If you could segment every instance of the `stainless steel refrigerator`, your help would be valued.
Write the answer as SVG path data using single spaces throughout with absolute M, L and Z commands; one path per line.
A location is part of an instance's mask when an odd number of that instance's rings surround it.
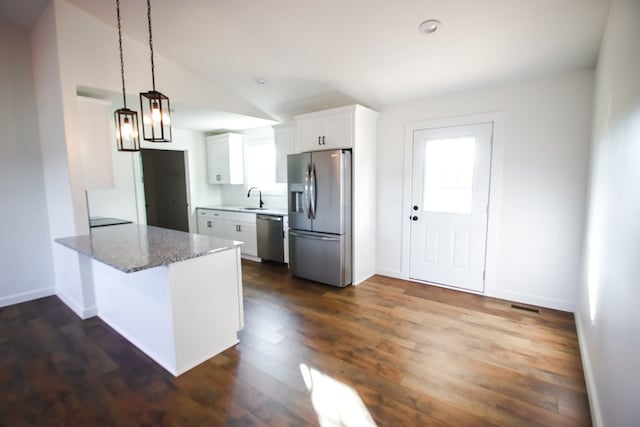
M 287 162 L 288 186 L 289 244 L 289 264 L 292 275 L 339 287 L 348 286 L 352 281 L 351 200 L 352 182 L 350 150 L 329 150 L 288 155 Z

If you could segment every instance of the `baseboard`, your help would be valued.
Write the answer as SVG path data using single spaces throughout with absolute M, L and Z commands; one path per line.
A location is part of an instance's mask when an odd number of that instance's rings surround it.
M 77 315 L 82 319 L 86 319 L 97 315 L 97 307 L 92 307 L 86 308 L 79 304 L 72 298 L 65 294 L 65 293 L 58 289 L 56 292 L 56 296 L 66 305 Z
M 485 289 L 484 295 L 491 297 L 532 305 L 573 313 L 574 313 L 576 308 L 576 304 L 567 302 L 524 294 L 498 290 Z
M 245 254 L 241 254 L 241 258 L 256 262 L 260 263 L 262 262 L 262 258 Z
M 26 302 L 45 297 L 50 296 L 55 294 L 55 288 L 46 288 L 33 291 L 27 292 L 22 293 L 0 298 L 0 307 L 3 307 L 21 303 Z
M 396 270 L 386 269 L 376 268 L 375 272 L 380 275 L 394 278 L 399 279 L 407 280 L 407 278 L 403 276 L 402 272 L 400 270 Z
M 586 346 L 586 340 L 584 336 L 584 330 L 582 326 L 581 317 L 574 313 L 574 317 L 577 333 L 581 357 L 584 375 L 586 383 L 592 421 L 594 427 L 600 427 L 604 426 L 604 422 L 603 422 L 594 378 L 590 360 Z

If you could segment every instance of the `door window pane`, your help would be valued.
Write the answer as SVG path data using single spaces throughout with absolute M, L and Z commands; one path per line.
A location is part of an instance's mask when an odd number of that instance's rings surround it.
M 475 156 L 475 138 L 471 137 L 452 138 L 428 140 L 425 147 L 425 155 L 424 192 L 423 197 L 424 211 L 444 213 L 471 214 L 474 164 Z

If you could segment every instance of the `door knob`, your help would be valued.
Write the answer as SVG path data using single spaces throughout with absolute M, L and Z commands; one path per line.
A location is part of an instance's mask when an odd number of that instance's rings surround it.
M 413 208 L 414 211 L 416 211 L 420 208 L 416 205 L 414 205 Z
M 414 221 L 417 221 L 418 220 L 418 216 L 413 216 L 410 218 Z

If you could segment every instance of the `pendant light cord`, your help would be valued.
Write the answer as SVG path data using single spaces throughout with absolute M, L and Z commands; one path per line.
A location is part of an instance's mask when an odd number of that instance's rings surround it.
M 154 60 L 153 45 L 152 32 L 151 13 L 151 9 L 150 0 L 147 0 L 147 13 L 148 17 L 149 37 L 149 41 L 151 61 L 152 81 L 152 85 L 154 93 L 156 89 L 155 86 L 155 77 Z
M 121 18 L 120 15 L 120 1 L 116 0 L 117 10 L 118 37 L 119 39 L 119 48 L 121 72 L 123 99 L 124 108 L 127 109 L 126 102 L 125 79 L 124 74 L 124 65 L 122 43 Z

